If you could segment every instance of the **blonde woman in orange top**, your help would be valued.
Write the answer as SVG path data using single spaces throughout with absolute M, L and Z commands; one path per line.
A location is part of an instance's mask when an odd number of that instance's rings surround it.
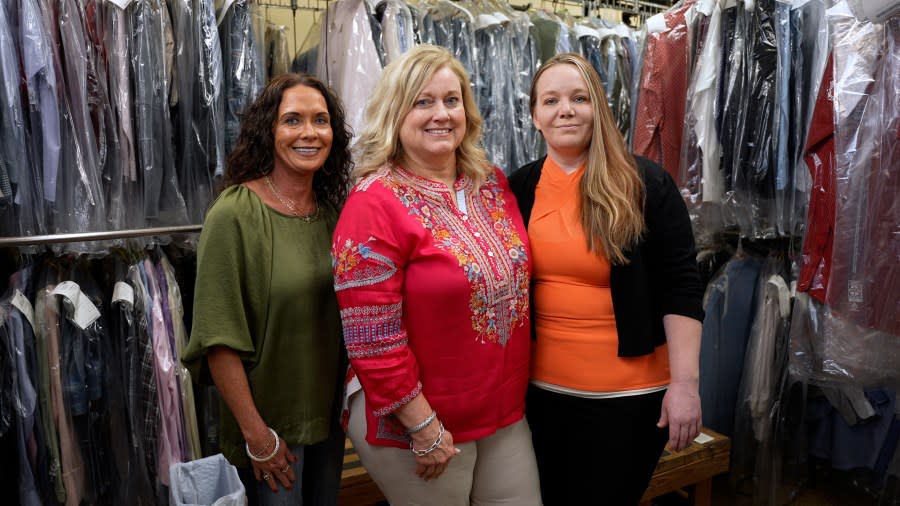
M 673 181 L 657 163 L 630 155 L 609 108 L 596 71 L 579 55 L 568 53 L 553 57 L 538 70 L 531 87 L 532 121 L 546 141 L 548 156 L 520 168 L 509 180 L 527 227 L 533 255 L 533 316 L 535 340 L 532 353 L 531 380 L 526 407 L 539 469 L 543 502 L 546 506 L 595 503 L 622 505 L 638 504 L 666 443 L 674 451 L 684 448 L 699 433 L 701 414 L 698 387 L 703 288 L 695 261 L 695 248 L 687 210 Z

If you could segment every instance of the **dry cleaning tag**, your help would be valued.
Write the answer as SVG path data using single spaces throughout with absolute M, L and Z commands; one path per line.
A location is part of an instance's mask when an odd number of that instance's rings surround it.
M 84 331 L 88 327 L 101 316 L 99 311 L 95 305 L 90 301 L 88 297 L 83 295 L 78 284 L 71 281 L 64 281 L 58 285 L 51 293 L 54 295 L 60 295 L 69 300 L 74 308 L 73 322 Z
M 32 332 L 35 333 L 34 312 L 32 304 L 30 302 L 19 289 L 15 289 L 15 292 L 10 303 L 16 308 L 26 317 L 32 328 Z
M 119 281 L 115 283 L 112 298 L 112 304 L 121 301 L 125 302 L 131 306 L 134 304 L 134 289 L 127 283 Z

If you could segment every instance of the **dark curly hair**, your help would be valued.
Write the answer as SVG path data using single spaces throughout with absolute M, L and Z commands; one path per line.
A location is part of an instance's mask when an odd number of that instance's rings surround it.
M 340 101 L 331 89 L 316 77 L 308 74 L 285 73 L 271 80 L 256 100 L 242 114 L 241 127 L 234 149 L 228 154 L 224 183 L 226 187 L 252 180 L 271 173 L 274 166 L 274 139 L 273 130 L 284 90 L 300 85 L 318 90 L 325 99 L 330 118 L 333 140 L 330 152 L 322 168 L 315 172 L 313 179 L 313 188 L 318 198 L 327 200 L 336 210 L 340 210 L 349 192 L 352 163 L 349 148 L 351 133 L 345 121 L 345 113 Z

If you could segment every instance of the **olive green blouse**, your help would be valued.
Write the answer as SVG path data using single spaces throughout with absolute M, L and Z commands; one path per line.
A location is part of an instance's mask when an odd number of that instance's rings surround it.
M 337 382 L 339 353 L 342 342 L 340 318 L 334 291 L 330 255 L 331 239 L 337 217 L 336 211 L 323 203 L 320 216 L 311 222 L 275 211 L 245 186 L 237 185 L 224 190 L 207 213 L 200 239 L 191 337 L 182 360 L 200 383 L 212 384 L 205 356 L 210 347 L 225 346 L 236 351 L 243 360 L 254 402 L 264 421 L 290 445 L 315 443 L 327 438 Z M 232 414 L 222 402 L 220 442 L 222 454 L 234 465 L 244 468 L 250 464 L 244 451 L 242 435 Z

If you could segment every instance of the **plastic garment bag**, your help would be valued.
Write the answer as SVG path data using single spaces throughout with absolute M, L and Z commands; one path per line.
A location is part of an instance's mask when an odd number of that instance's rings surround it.
M 850 382 L 864 387 L 881 385 L 895 380 L 900 364 L 900 339 L 895 335 L 859 326 L 847 320 L 827 306 L 818 302 L 803 293 L 797 293 L 792 313 L 789 368 L 792 376 L 814 384 L 826 385 Z
M 643 59 L 632 137 L 633 150 L 636 154 L 658 162 L 675 180 L 678 176 L 689 74 L 688 70 L 690 47 L 690 24 L 687 19 L 693 2 L 685 2 L 647 21 L 648 30 Z
M 512 38 L 513 46 L 511 55 L 513 59 L 515 74 L 513 84 L 513 101 L 515 105 L 515 119 L 512 142 L 511 157 L 511 164 L 507 167 L 500 167 L 508 174 L 514 171 L 519 167 L 538 158 L 543 144 L 542 140 L 531 120 L 530 101 L 530 88 L 532 78 L 540 67 L 541 63 L 538 54 L 538 44 L 533 30 L 533 26 L 528 16 L 521 13 L 512 13 L 511 22 L 509 28 L 512 32 Z
M 171 479 L 170 497 L 172 506 L 244 506 L 246 502 L 246 491 L 238 476 L 236 468 L 228 462 L 221 453 L 201 459 L 172 465 L 169 470 Z
M 479 90 L 480 68 L 480 58 L 476 58 L 475 30 L 475 19 L 472 14 L 463 4 L 446 0 L 441 0 L 433 6 L 427 8 L 423 7 L 420 11 L 425 10 L 420 26 L 424 28 L 420 36 L 423 43 L 430 43 L 447 48 L 463 65 L 470 77 L 474 90 Z
M 722 11 L 718 1 L 706 6 L 708 11 L 700 11 L 699 15 L 708 17 L 706 34 L 700 53 L 696 60 L 689 85 L 678 184 L 690 214 L 694 235 L 699 245 L 712 244 L 715 234 L 722 229 L 721 208 L 724 182 L 720 167 L 721 148 L 715 120 L 715 114 L 719 100 L 719 80 L 722 64 L 721 27 Z
M 89 53 L 83 9 L 76 0 L 57 0 L 58 25 L 63 55 L 62 59 L 68 108 L 68 116 L 64 125 L 71 133 L 71 139 L 74 144 L 69 151 L 69 157 L 63 155 L 63 166 L 58 183 L 60 189 L 57 208 L 61 221 L 60 231 L 73 233 L 89 231 L 105 230 L 107 217 L 105 198 L 101 185 L 102 162 L 99 151 L 100 147 L 91 115 L 91 106 L 99 101 L 99 89 L 93 81 L 97 76 L 92 67 L 93 61 Z M 101 252 L 107 247 L 101 243 L 72 243 L 65 246 L 68 251 L 79 253 Z
M 36 423 L 40 412 L 38 408 L 38 387 L 36 374 L 33 307 L 21 291 L 28 286 L 32 268 L 26 268 L 12 275 L 9 291 L 0 303 L 0 316 L 6 315 L 0 322 L 0 348 L 6 346 L 12 368 L 12 385 L 8 390 L 4 384 L 4 392 L 14 395 L 14 410 L 17 438 L 19 482 L 18 499 L 23 506 L 38 506 L 42 504 L 38 491 L 36 478 L 32 469 L 37 469 L 39 451 L 29 451 L 29 444 L 36 450 Z M 0 406 L 0 427 L 7 422 L 3 416 L 7 410 Z
M 738 392 L 747 343 L 750 335 L 757 302 L 758 281 L 763 263 L 759 258 L 737 255 L 724 266 L 719 274 L 709 283 L 704 299 L 704 310 L 706 314 L 703 324 L 700 355 L 700 391 L 704 425 L 729 436 L 733 435 Z
M 266 70 L 267 80 L 290 71 L 290 59 L 288 45 L 287 28 L 282 25 L 277 25 L 267 22 L 265 32 L 265 46 Z
M 360 93 L 359 90 L 373 90 L 380 77 L 382 65 L 375 45 L 367 6 L 364 0 L 341 0 L 329 3 L 321 28 L 322 32 L 317 59 L 317 75 L 327 83 L 341 98 L 344 104 L 347 123 L 356 138 L 362 130 L 364 109 L 368 98 L 367 93 Z
M 747 349 L 735 417 L 735 433 L 732 439 L 732 480 L 736 482 L 741 493 L 754 495 L 754 504 L 784 505 L 787 501 L 776 498 L 781 492 L 780 474 L 784 461 L 783 454 L 788 451 L 783 426 L 788 405 L 784 402 L 789 394 L 788 372 L 790 312 L 792 302 L 787 284 L 779 271 L 783 260 L 770 257 L 760 279 L 759 300 Z
M 743 60 L 746 64 L 742 77 L 744 83 L 739 101 L 734 145 L 724 147 L 733 151 L 733 199 L 728 202 L 742 235 L 757 238 L 770 238 L 776 236 L 774 202 L 775 198 L 776 150 L 778 138 L 774 135 L 777 118 L 776 85 L 777 69 L 777 49 L 774 0 L 745 1 L 745 9 L 741 17 L 745 40 Z
M 35 211 L 42 203 L 40 196 L 40 171 L 35 171 L 31 164 L 25 136 L 25 119 L 20 91 L 20 81 L 19 74 L 20 64 L 13 30 L 14 24 L 7 16 L 7 11 L 0 12 L 0 78 L 2 82 L 0 94 L 0 128 L 2 135 L 0 142 L 0 233 L 7 235 L 29 235 L 39 232 L 41 224 L 36 221 L 40 215 Z
M 265 83 L 265 73 L 260 36 L 256 31 L 258 13 L 254 4 L 249 0 L 236 0 L 225 7 L 228 11 L 218 14 L 219 23 L 218 27 L 221 46 L 223 70 L 224 117 L 225 139 L 225 153 L 230 153 L 240 131 L 240 115 L 249 104 L 253 102 L 262 90 Z M 217 172 L 216 176 L 223 175 Z
M 789 91 L 793 121 L 788 142 L 788 163 L 793 165 L 793 191 L 788 197 L 790 202 L 785 204 L 787 209 L 783 229 L 785 235 L 802 238 L 806 224 L 806 214 L 812 189 L 812 178 L 803 161 L 803 155 L 810 129 L 815 104 L 819 91 L 819 87 L 829 53 L 824 3 L 819 0 L 812 0 L 793 6 L 790 13 L 791 52 L 792 64 Z
M 176 160 L 181 193 L 185 199 L 189 223 L 202 223 L 205 212 L 213 197 L 213 176 L 224 172 L 224 132 L 222 128 L 224 111 L 224 103 L 222 93 L 222 56 L 213 8 L 210 2 L 199 0 L 173 0 L 169 5 L 171 10 L 175 41 L 176 67 L 174 86 L 178 89 L 179 102 L 175 105 L 173 120 L 177 153 Z
M 133 20 L 135 7 L 132 3 L 128 8 L 123 9 L 108 1 L 104 6 L 104 48 L 109 70 L 109 95 L 117 130 L 118 152 L 109 154 L 119 160 L 121 170 L 116 174 L 110 174 L 106 181 L 109 212 L 109 228 L 114 229 L 141 228 L 145 226 L 144 207 L 143 171 L 138 170 L 135 95 L 132 85 L 132 46 Z M 133 238 L 128 242 L 137 246 L 144 246 L 149 242 L 149 238 Z
M 297 52 L 291 65 L 291 72 L 302 73 L 315 74 L 317 70 L 317 63 L 318 47 L 320 43 L 321 35 L 321 16 L 315 20 L 303 42 Z
M 18 13 L 19 41 L 27 93 L 26 132 L 33 168 L 33 199 L 30 212 L 26 212 L 28 205 L 20 206 L 21 211 L 18 215 L 20 231 L 26 235 L 48 233 L 47 211 L 45 201 L 51 204 L 57 199 L 57 179 L 60 168 L 60 132 L 59 77 L 51 48 L 52 40 L 36 0 L 20 0 Z M 24 199 L 28 199 L 24 185 L 18 190 Z
M 169 106 L 170 93 L 171 59 L 167 54 L 166 40 L 171 28 L 166 7 L 158 0 L 135 0 L 132 21 L 132 78 L 134 82 L 135 129 L 137 144 L 137 164 L 143 180 L 143 212 L 148 226 L 187 224 L 185 201 L 180 190 L 174 163 Z
M 415 45 L 412 14 L 407 6 L 399 0 L 386 0 L 379 2 L 376 8 L 380 13 L 383 8 L 381 19 L 382 39 L 385 55 L 384 61 L 385 65 L 395 60 Z
M 838 315 L 861 326 L 875 328 L 900 337 L 900 270 L 895 252 L 900 251 L 900 236 L 897 232 L 900 214 L 897 196 L 900 192 L 900 168 L 898 164 L 897 117 L 897 93 L 900 86 L 900 23 L 895 18 L 882 25 L 858 21 L 842 3 L 828 11 L 833 43 L 836 175 L 836 203 L 831 273 L 827 290 L 829 304 Z
M 514 79 L 514 63 L 511 56 L 512 46 L 512 37 L 500 21 L 488 14 L 478 15 L 475 36 L 477 52 L 481 61 L 480 74 L 477 80 L 476 99 L 484 120 L 484 144 L 488 160 L 508 173 L 515 169 L 512 148 L 515 135 L 516 115 Z

